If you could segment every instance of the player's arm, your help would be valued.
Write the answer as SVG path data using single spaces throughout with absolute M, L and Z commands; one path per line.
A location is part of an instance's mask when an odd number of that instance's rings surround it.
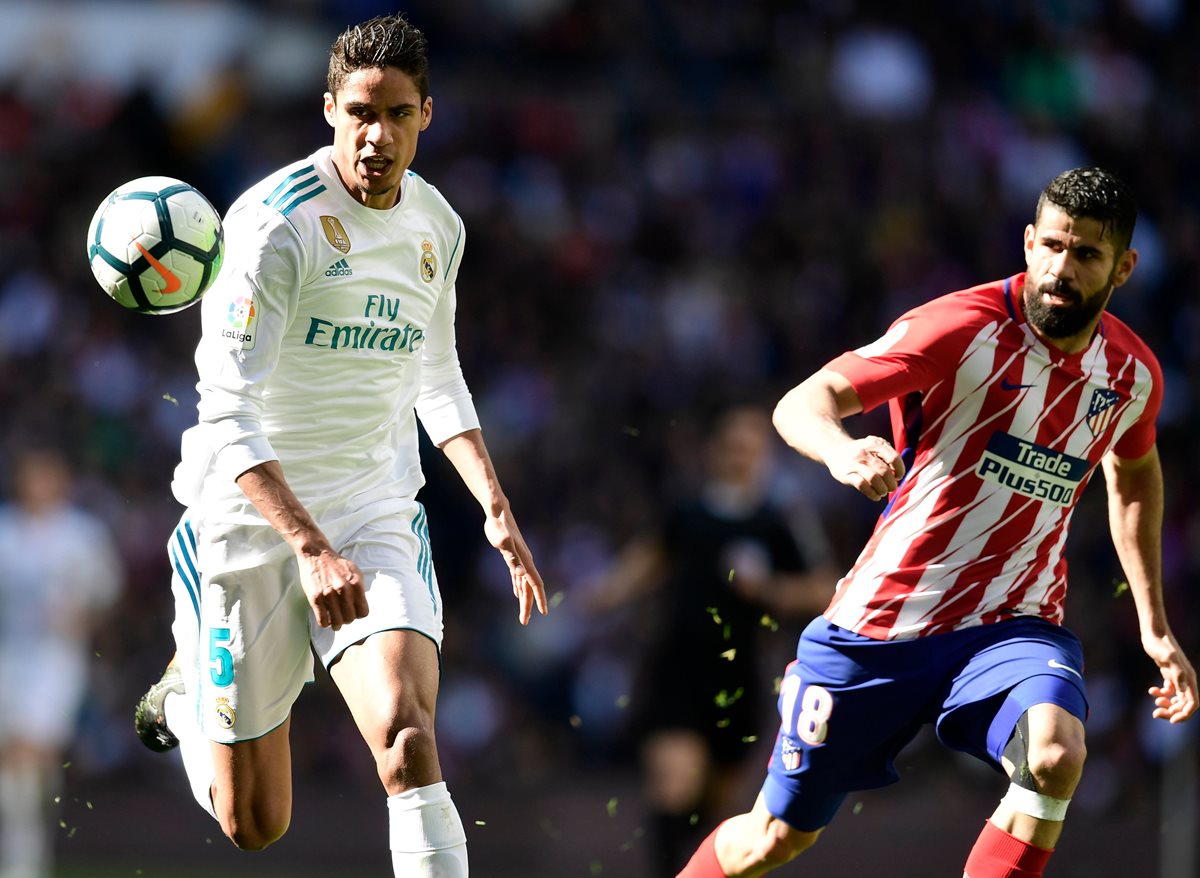
M 1196 673 L 1172 632 L 1168 623 L 1161 587 L 1161 537 L 1163 514 L 1163 478 L 1157 450 L 1153 448 L 1137 460 L 1122 458 L 1110 451 L 1102 461 L 1107 485 L 1110 529 L 1119 560 L 1125 573 L 1137 611 L 1143 648 L 1159 668 L 1163 676 L 1162 686 L 1149 687 L 1156 705 L 1153 716 L 1175 723 L 1183 721 L 1194 713 L 1198 705 Z
M 859 439 L 852 437 L 843 426 L 843 418 L 862 412 L 863 407 L 857 393 L 847 378 L 831 369 L 822 369 L 788 392 L 775 407 L 773 423 L 784 440 L 799 453 L 826 466 L 835 479 L 874 500 L 883 498 L 896 489 L 906 470 L 900 456 L 890 443 L 878 436 L 869 436 Z
M 197 354 L 200 424 L 214 453 L 215 476 L 233 480 L 262 516 L 296 552 L 303 589 L 320 625 L 336 629 L 368 612 L 361 574 L 351 562 L 339 556 L 286 482 L 283 470 L 262 426 L 264 384 L 277 366 L 282 338 L 293 312 L 306 265 L 303 244 L 291 223 L 277 213 L 260 207 L 232 211 L 225 228 L 231 242 L 225 267 L 202 303 L 203 335 Z M 225 332 L 230 311 L 247 303 L 254 319 L 246 318 L 246 338 L 230 338 Z
M 255 466 L 240 475 L 236 481 L 246 496 L 263 517 L 280 535 L 296 554 L 303 589 L 319 624 L 337 631 L 343 625 L 369 614 L 362 573 L 353 562 L 337 553 L 310 514 L 288 485 L 279 461 L 273 460 Z
M 514 593 L 519 603 L 519 620 L 522 625 L 528 624 L 534 603 L 544 616 L 547 611 L 545 588 L 530 551 L 519 529 L 496 474 L 480 430 L 476 427 L 452 437 L 441 444 L 441 448 L 485 513 L 484 530 L 490 544 L 500 552 L 509 568 Z

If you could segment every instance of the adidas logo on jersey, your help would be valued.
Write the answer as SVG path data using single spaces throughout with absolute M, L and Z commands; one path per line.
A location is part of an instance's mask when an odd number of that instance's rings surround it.
M 344 258 L 329 267 L 325 273 L 325 277 L 339 277 L 350 276 L 354 273 Z

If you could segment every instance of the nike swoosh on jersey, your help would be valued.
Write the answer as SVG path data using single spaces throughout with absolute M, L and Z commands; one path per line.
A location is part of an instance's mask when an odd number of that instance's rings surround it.
M 1079 671 L 1060 663 L 1053 659 L 1052 659 L 1047 662 L 1049 667 L 1064 670 L 1073 674 L 1082 680 L 1082 676 Z
M 147 259 L 151 267 L 155 269 L 163 278 L 166 284 L 160 293 L 167 294 L 173 293 L 181 289 L 182 283 L 179 278 L 157 259 L 139 242 L 135 242 L 135 246 Z
M 1001 388 L 1006 391 L 1014 391 L 1034 387 L 1034 384 L 1016 384 L 1010 383 L 1005 377 L 1001 382 Z

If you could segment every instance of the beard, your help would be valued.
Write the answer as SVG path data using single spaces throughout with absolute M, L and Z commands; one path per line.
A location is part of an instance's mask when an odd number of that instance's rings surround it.
M 1086 300 L 1078 289 L 1061 279 L 1045 278 L 1037 286 L 1026 285 L 1024 292 L 1025 315 L 1028 322 L 1049 339 L 1066 339 L 1083 332 L 1099 316 L 1106 306 L 1114 286 L 1111 277 L 1105 287 Z M 1051 294 L 1068 299 L 1069 304 L 1058 306 L 1043 303 L 1043 294 Z

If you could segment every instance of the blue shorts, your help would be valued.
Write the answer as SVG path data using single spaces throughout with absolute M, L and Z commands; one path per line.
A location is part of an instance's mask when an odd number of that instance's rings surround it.
M 798 830 L 813 831 L 827 825 L 849 791 L 885 786 L 899 779 L 893 759 L 926 723 L 934 723 L 939 739 L 949 747 L 966 752 L 1002 771 L 999 760 L 1021 715 L 1034 704 L 1055 703 L 1083 721 L 1087 714 L 1082 651 L 1078 639 L 1066 629 L 1035 617 L 1023 617 L 922 638 L 891 641 L 874 640 L 840 628 L 819 617 L 807 626 L 799 641 L 796 661 L 790 664 L 781 683 L 779 702 L 781 725 L 763 791 L 769 812 Z

